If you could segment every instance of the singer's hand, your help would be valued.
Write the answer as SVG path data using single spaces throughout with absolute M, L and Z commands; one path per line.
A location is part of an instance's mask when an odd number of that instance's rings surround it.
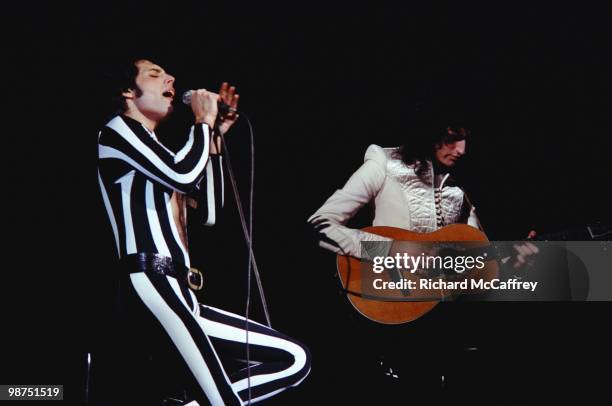
M 227 82 L 223 82 L 220 88 L 219 93 L 220 101 L 224 103 L 236 111 L 238 107 L 239 95 L 235 92 L 236 90 L 234 86 L 230 87 Z M 219 125 L 219 129 L 222 134 L 225 134 L 230 128 L 238 119 L 238 115 L 233 111 L 228 112 L 230 113 L 220 116 L 221 124 Z
M 192 92 L 191 101 L 191 105 L 195 118 L 195 123 L 205 123 L 212 128 L 215 122 L 217 116 L 219 95 L 205 90 L 206 89 L 199 89 Z

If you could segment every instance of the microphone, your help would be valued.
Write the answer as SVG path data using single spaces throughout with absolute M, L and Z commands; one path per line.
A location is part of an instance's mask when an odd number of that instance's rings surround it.
M 221 101 L 218 101 L 218 113 L 220 116 L 224 116 L 230 113 L 238 113 L 237 109 L 231 107 L 225 103 Z M 189 91 L 184 92 L 182 96 L 182 102 L 187 105 L 190 105 L 191 103 L 192 90 L 187 90 Z

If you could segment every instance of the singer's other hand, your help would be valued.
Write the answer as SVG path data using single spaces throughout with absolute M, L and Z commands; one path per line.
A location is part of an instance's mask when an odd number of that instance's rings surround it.
M 218 107 L 219 95 L 204 89 L 199 89 L 192 92 L 191 101 L 191 105 L 195 118 L 195 123 L 206 123 L 209 127 L 213 128 L 218 111 Z
M 225 134 L 238 118 L 238 114 L 235 112 L 238 108 L 239 96 L 236 92 L 235 86 L 229 86 L 228 82 L 223 82 L 220 88 L 219 93 L 220 100 L 234 110 L 220 117 L 221 121 L 219 129 L 222 134 Z

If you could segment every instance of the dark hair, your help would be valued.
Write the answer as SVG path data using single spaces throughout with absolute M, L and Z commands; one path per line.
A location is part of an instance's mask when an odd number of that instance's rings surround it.
M 109 110 L 110 114 L 115 115 L 124 113 L 126 109 L 125 97 L 121 94 L 130 89 L 134 89 L 139 96 L 140 91 L 135 82 L 138 72 L 137 62 L 143 60 L 151 60 L 150 58 L 141 56 L 132 56 L 121 61 L 106 66 L 103 75 L 104 92 L 110 103 Z
M 470 133 L 464 123 L 464 116 L 457 113 L 448 113 L 439 108 L 434 109 L 429 107 L 417 106 L 417 113 L 409 130 L 408 140 L 396 150 L 394 154 L 396 158 L 400 159 L 407 165 L 414 165 L 416 174 L 424 181 L 423 177 L 429 170 L 430 162 L 434 162 L 434 155 L 436 147 L 444 144 L 448 144 L 465 139 Z

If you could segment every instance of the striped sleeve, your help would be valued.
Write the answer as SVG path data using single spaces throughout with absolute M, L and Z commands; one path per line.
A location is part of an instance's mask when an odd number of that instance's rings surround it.
M 189 139 L 184 147 L 175 155 L 156 140 L 151 137 L 139 123 L 127 121 L 119 116 L 107 124 L 101 134 L 99 140 L 99 159 L 118 159 L 124 161 L 149 178 L 181 193 L 186 193 L 195 187 L 205 174 L 207 163 L 209 159 L 210 142 L 209 127 L 205 124 L 196 124 L 190 129 Z
M 206 166 L 206 175 L 198 186 L 196 197 L 198 202 L 197 211 L 198 218 L 207 226 L 212 226 L 216 224 L 218 220 L 220 212 L 224 204 L 224 183 L 222 155 L 215 154 L 211 154 L 208 162 Z

